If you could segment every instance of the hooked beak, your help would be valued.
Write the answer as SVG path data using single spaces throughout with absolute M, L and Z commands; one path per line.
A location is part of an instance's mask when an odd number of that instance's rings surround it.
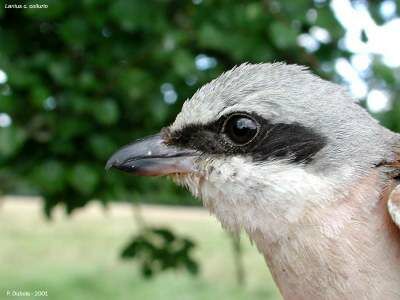
M 159 133 L 156 135 L 150 136 L 123 147 L 112 155 L 110 159 L 107 162 L 106 169 L 115 168 L 135 175 L 144 176 L 159 176 L 177 173 L 190 173 L 195 171 L 195 166 L 194 162 L 195 158 L 199 156 L 198 152 L 189 149 L 179 148 L 171 145 L 167 145 Z

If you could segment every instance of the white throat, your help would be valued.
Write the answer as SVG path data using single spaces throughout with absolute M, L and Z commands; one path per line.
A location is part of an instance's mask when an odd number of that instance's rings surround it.
M 353 188 L 348 191 L 336 191 L 334 186 L 347 186 L 334 181 L 341 180 L 346 181 L 354 174 L 341 172 L 341 177 L 322 180 L 301 168 L 290 167 L 285 169 L 281 163 L 271 163 L 267 166 L 268 174 L 260 174 L 258 165 L 258 173 L 250 167 L 245 169 L 243 161 L 237 159 L 238 169 L 232 167 L 236 162 L 231 162 L 226 170 L 223 163 L 215 169 L 209 170 L 207 178 L 194 176 L 174 179 L 180 183 L 188 186 L 194 195 L 202 198 L 203 202 L 228 230 L 238 231 L 243 228 L 264 256 L 284 299 L 400 299 L 400 234 L 388 215 L 386 206 L 387 196 L 383 195 L 382 180 L 377 172 L 353 184 Z M 242 180 L 257 173 L 261 179 Z M 290 190 L 281 191 L 279 187 L 290 187 Z M 287 195 L 287 199 L 282 199 L 281 194 Z M 257 183 L 262 181 L 263 189 Z M 270 185 L 270 189 L 265 189 L 265 185 Z

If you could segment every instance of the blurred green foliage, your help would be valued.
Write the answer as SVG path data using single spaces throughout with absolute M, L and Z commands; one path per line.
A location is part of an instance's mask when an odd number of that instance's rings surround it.
M 133 237 L 132 241 L 122 250 L 121 255 L 122 259 L 135 259 L 140 262 L 142 275 L 147 278 L 151 277 L 156 273 L 170 269 L 184 269 L 194 275 L 198 273 L 199 267 L 197 262 L 192 257 L 192 251 L 195 245 L 193 241 L 187 238 L 179 237 L 169 230 L 164 228 L 147 228 L 141 231 L 137 236 Z
M 0 5 L 0 68 L 7 76 L 7 81 L 0 83 L 0 112 L 11 117 L 12 125 L 0 127 L 0 190 L 4 193 L 36 193 L 44 196 L 47 215 L 58 203 L 64 203 L 68 213 L 94 199 L 106 202 L 113 200 L 191 204 L 197 202 L 166 180 L 134 178 L 114 172 L 105 173 L 104 165 L 110 154 L 120 146 L 142 136 L 154 133 L 171 122 L 185 100 L 202 85 L 234 65 L 246 62 L 284 61 L 306 65 L 323 77 L 341 82 L 341 78 L 335 73 L 334 63 L 337 58 L 350 58 L 352 53 L 339 45 L 345 31 L 337 21 L 327 1 L 288 0 L 278 1 L 220 1 L 202 0 L 184 1 L 162 0 L 151 1 L 129 0 L 42 0 L 40 4 L 48 4 L 48 9 L 6 9 Z M 371 88 L 376 86 L 391 90 L 394 98 L 400 93 L 398 72 L 384 65 L 379 57 L 374 57 L 371 68 L 363 76 Z M 299 35 L 309 33 L 315 26 L 328 30 L 331 39 L 311 51 L 298 44 Z M 377 116 L 393 129 L 400 130 L 400 103 L 395 100 L 393 111 Z M 379 1 L 372 1 L 368 7 L 378 24 L 385 22 L 379 15 Z

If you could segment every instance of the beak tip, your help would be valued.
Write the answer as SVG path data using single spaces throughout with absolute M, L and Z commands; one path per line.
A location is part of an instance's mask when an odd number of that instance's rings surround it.
M 109 159 L 106 164 L 105 166 L 105 170 L 108 171 L 113 167 L 114 167 L 114 161 L 113 159 Z
M 135 170 L 136 166 L 129 164 L 125 164 L 121 162 L 118 158 L 111 157 L 107 162 L 105 166 L 105 170 L 108 171 L 113 168 L 117 169 L 118 170 L 126 172 L 131 173 Z

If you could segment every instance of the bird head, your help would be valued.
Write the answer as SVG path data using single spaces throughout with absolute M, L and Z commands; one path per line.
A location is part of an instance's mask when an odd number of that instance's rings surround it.
M 279 236 L 285 226 L 307 216 L 308 212 L 325 207 L 345 195 L 352 185 L 364 176 L 389 153 L 388 133 L 373 120 L 340 86 L 321 79 L 299 65 L 273 64 L 244 64 L 230 70 L 201 88 L 185 103 L 173 124 L 161 130 L 159 134 L 137 141 L 116 152 L 107 163 L 108 168 L 112 167 L 137 175 L 153 176 L 168 175 L 177 183 L 185 186 L 209 208 L 227 228 L 236 231 L 243 228 L 250 232 L 268 228 Z

